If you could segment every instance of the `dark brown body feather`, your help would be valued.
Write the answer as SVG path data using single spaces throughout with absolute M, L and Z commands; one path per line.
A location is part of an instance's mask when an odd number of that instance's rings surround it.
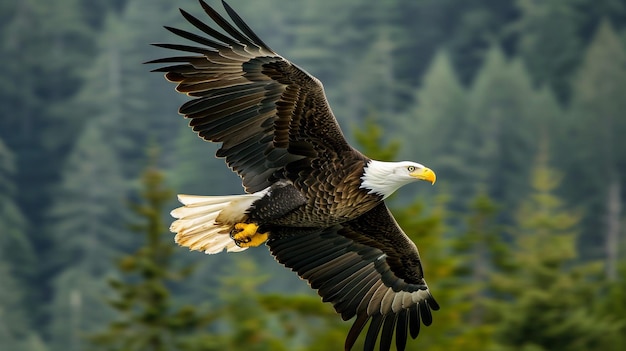
M 392 337 L 396 335 L 396 347 L 403 350 L 408 335 L 417 336 L 421 319 L 427 326 L 431 321 L 430 310 L 439 308 L 427 289 L 417 249 L 399 227 L 378 195 L 373 195 L 361 188 L 361 178 L 369 159 L 351 147 L 346 141 L 329 107 L 321 84 L 318 80 L 274 52 L 258 38 L 228 5 L 224 5 L 236 28 L 204 2 L 200 2 L 205 11 L 226 34 L 219 32 L 182 10 L 183 16 L 206 37 L 178 29 L 166 27 L 170 31 L 199 45 L 154 44 L 158 46 L 193 54 L 154 60 L 149 63 L 174 64 L 154 70 L 166 73 L 167 79 L 178 84 L 176 89 L 194 98 L 180 107 L 179 112 L 190 119 L 190 125 L 204 140 L 223 143 L 217 153 L 241 178 L 246 191 L 252 193 L 272 188 L 266 197 L 254 203 L 249 212 L 249 219 L 270 229 L 269 248 L 277 260 L 295 271 L 316 289 L 325 301 L 331 302 L 345 320 L 357 316 L 346 342 L 346 349 L 351 348 L 367 321 L 371 320 L 365 343 L 365 350 L 373 349 L 377 336 L 381 334 L 381 350 L 389 349 Z

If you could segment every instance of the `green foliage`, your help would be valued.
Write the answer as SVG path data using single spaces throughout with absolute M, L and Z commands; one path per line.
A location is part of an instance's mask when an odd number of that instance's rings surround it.
M 399 102 L 399 97 L 405 86 L 401 84 L 394 78 L 394 68 L 398 62 L 394 53 L 399 43 L 393 40 L 393 29 L 389 26 L 381 25 L 381 28 L 374 33 L 368 44 L 369 48 L 358 62 L 351 67 L 355 77 L 343 81 L 338 84 L 346 98 L 345 114 L 342 110 L 341 116 L 347 114 L 350 119 L 359 123 L 367 122 L 367 117 L 373 114 L 385 116 L 393 115 Z M 380 120 L 379 122 L 384 128 L 392 124 L 385 120 Z
M 466 182 L 453 183 L 455 179 L 472 177 L 473 168 L 466 165 L 464 159 L 468 147 L 463 142 L 462 136 L 467 127 L 463 117 L 467 109 L 467 95 L 465 89 L 461 84 L 450 61 L 449 54 L 445 51 L 440 51 L 434 58 L 428 70 L 425 74 L 421 87 L 415 94 L 415 105 L 405 113 L 398 116 L 398 120 L 394 135 L 403 135 L 401 155 L 401 159 L 415 160 L 433 169 L 438 174 L 437 190 L 432 189 L 431 193 L 439 193 L 442 188 L 447 192 L 458 193 Z M 421 193 L 427 193 L 427 189 L 420 189 Z M 453 198 L 448 202 L 456 202 Z
M 508 255 L 514 268 L 494 274 L 492 280 L 493 288 L 499 299 L 493 302 L 497 340 L 509 350 L 585 350 L 594 349 L 603 344 L 605 336 L 617 332 L 617 327 L 609 318 L 594 311 L 593 302 L 601 292 L 595 287 L 599 265 L 585 264 L 572 265 L 577 255 L 576 244 L 576 228 L 581 216 L 564 208 L 562 201 L 554 193 L 560 182 L 560 174 L 550 166 L 547 142 L 544 142 L 532 172 L 532 192 L 521 205 L 516 217 L 516 226 L 512 233 L 514 240 Z M 583 286 L 592 287 L 584 290 Z
M 598 313 L 606 316 L 612 320 L 612 329 L 617 331 L 606 336 L 605 343 L 607 349 L 613 349 L 617 350 L 626 345 L 626 304 L 622 303 L 626 300 L 626 263 L 622 260 L 618 270 L 618 279 L 611 281 L 607 285 L 607 289 L 606 293 L 595 305 Z
M 268 278 L 262 274 L 251 260 L 239 260 L 236 266 L 236 271 L 221 280 L 220 299 L 223 303 L 224 311 L 221 322 L 226 330 L 223 348 L 235 350 L 243 349 L 258 350 L 287 350 L 286 345 L 288 334 L 281 334 L 285 332 L 271 325 L 276 323 L 271 314 L 257 300 L 259 295 L 258 291 L 259 286 Z M 289 327 L 285 331 L 289 333 Z
M 454 156 L 461 150 L 458 144 L 459 136 L 465 127 L 463 119 L 463 115 L 467 108 L 467 98 L 465 89 L 459 80 L 451 63 L 449 53 L 445 51 L 440 51 L 434 57 L 424 76 L 420 87 L 415 94 L 415 105 L 405 113 L 399 116 L 397 124 L 398 132 L 405 136 L 402 155 L 404 158 L 421 160 L 438 171 L 448 172 L 449 170 L 462 168 L 453 166 L 462 161 Z M 438 134 L 438 138 L 431 138 L 434 133 Z
M 429 242 L 415 238 L 425 262 L 429 280 L 429 285 L 443 309 L 436 313 L 437 321 L 425 335 L 435 334 L 430 348 L 437 350 L 459 349 L 476 350 L 485 350 L 493 345 L 493 325 L 486 323 L 488 313 L 484 301 L 487 290 L 486 281 L 491 271 L 493 263 L 498 256 L 498 225 L 496 220 L 498 209 L 491 199 L 484 193 L 479 193 L 468 206 L 464 227 L 448 226 L 442 225 L 454 215 L 446 210 L 450 202 L 444 199 L 439 201 L 434 212 L 437 226 L 429 231 L 431 239 L 438 245 L 430 246 Z
M 172 296 L 171 283 L 189 274 L 189 267 L 177 267 L 171 259 L 176 248 L 172 243 L 163 220 L 164 207 L 172 195 L 171 191 L 164 186 L 162 174 L 152 166 L 145 171 L 142 180 L 141 202 L 131 204 L 130 208 L 138 219 L 130 227 L 132 231 L 143 236 L 143 244 L 137 251 L 118 260 L 117 267 L 122 277 L 109 279 L 109 283 L 116 296 L 108 302 L 120 317 L 110 324 L 106 330 L 89 336 L 94 349 L 113 350 L 119 349 L 128 350 L 150 350 L 157 351 L 177 349 L 182 345 L 184 336 L 211 321 L 211 315 L 199 314 L 195 306 L 188 305 L 176 306 Z
M 31 277 L 35 272 L 35 258 L 33 250 L 26 234 L 25 220 L 13 198 L 16 189 L 14 185 L 15 164 L 13 155 L 0 139 L 0 226 L 2 232 L 0 236 L 0 282 L 2 282 L 2 289 L 0 289 L 0 348 L 8 350 L 25 351 L 32 345 L 27 341 L 31 338 L 39 338 L 32 325 L 32 319 L 28 316 L 26 307 L 27 302 L 32 296 L 26 288 L 28 282 L 27 277 Z
M 0 260 L 0 278 L 3 288 L 0 292 L 0 348 L 8 350 L 25 351 L 30 350 L 25 340 L 28 337 L 37 335 L 29 326 L 29 321 L 25 313 L 25 308 L 21 307 L 24 303 L 22 295 L 25 292 L 23 284 L 18 280 L 13 268 L 4 258 Z
M 148 74 L 149 68 L 141 63 L 156 55 L 155 50 L 150 50 L 151 34 L 153 29 L 161 25 L 154 21 L 164 21 L 175 18 L 175 8 L 170 6 L 164 7 L 169 1 L 160 1 L 133 0 L 128 2 L 122 13 L 108 13 L 104 20 L 102 33 L 98 36 L 97 52 L 88 68 L 80 72 L 85 82 L 84 86 L 71 102 L 78 115 L 89 116 L 91 121 L 98 121 L 103 134 L 108 137 L 107 147 L 119 157 L 127 161 L 120 165 L 123 175 L 130 179 L 136 178 L 141 172 L 144 156 L 145 146 L 153 140 L 158 140 L 163 153 L 164 162 L 168 162 L 176 138 L 171 134 L 180 121 L 176 116 L 165 112 L 172 111 L 171 104 L 164 104 L 163 95 L 171 93 L 172 87 L 162 83 L 162 76 L 155 74 Z
M 3 2 L 0 17 L 0 59 L 3 63 L 5 72 L 0 88 L 0 138 L 13 155 L 11 201 L 0 197 L 2 215 L 8 215 L 1 231 L 0 240 L 18 240 L 11 245 L 11 252 L 3 256 L 13 262 L 12 266 L 17 267 L 16 278 L 27 286 L 27 291 L 22 294 L 23 310 L 35 324 L 34 328 L 45 333 L 46 308 L 41 308 L 42 304 L 47 305 L 50 295 L 50 267 L 42 257 L 51 248 L 46 215 L 52 205 L 52 195 L 56 189 L 64 160 L 82 125 L 83 117 L 74 115 L 68 108 L 68 102 L 82 85 L 79 75 L 79 67 L 84 67 L 93 53 L 92 41 L 96 24 L 88 22 L 82 10 L 87 1 L 77 0 L 64 0 L 53 3 L 27 0 L 18 2 Z M 36 258 L 33 251 L 35 247 L 40 249 Z M 98 4 L 93 8 L 102 9 Z
M 530 106 L 534 97 L 532 87 L 525 70 L 519 61 L 508 61 L 500 49 L 493 46 L 487 55 L 484 65 L 479 72 L 470 93 L 467 117 L 468 128 L 464 139 L 467 145 L 471 145 L 471 153 L 466 153 L 465 164 L 475 172 L 467 181 L 474 186 L 473 192 L 484 186 L 489 195 L 505 206 L 512 206 L 525 191 L 524 181 L 529 175 L 528 162 L 534 153 L 533 116 Z
M 477 328 L 487 325 L 489 314 L 485 301 L 485 297 L 488 293 L 487 283 L 493 271 L 495 266 L 504 266 L 505 254 L 501 251 L 506 250 L 502 242 L 502 226 L 498 224 L 497 217 L 500 212 L 498 207 L 490 197 L 484 192 L 480 192 L 469 204 L 464 233 L 459 236 L 453 243 L 453 253 L 462 264 L 457 267 L 456 278 L 464 282 L 465 298 L 461 307 L 464 311 L 464 322 Z M 490 338 L 493 333 L 492 325 L 488 330 Z
M 400 147 L 400 142 L 396 139 L 389 142 L 385 147 L 381 147 L 381 143 L 383 142 L 383 129 L 375 123 L 373 117 L 369 117 L 365 122 L 365 126 L 354 131 L 356 141 L 361 147 L 364 154 L 373 159 L 385 161 L 390 161 L 396 156 Z
M 14 202 L 27 217 L 28 226 L 23 230 L 35 247 L 49 247 L 46 218 L 65 158 L 88 116 L 77 114 L 70 102 L 83 86 L 84 82 L 80 74 L 81 68 L 89 66 L 95 51 L 94 44 L 102 13 L 114 9 L 121 1 L 60 0 L 55 3 L 27 0 L 18 2 L 5 2 L 1 5 L 0 38 L 0 59 L 4 63 L 5 75 L 0 87 L 0 137 L 15 156 Z M 47 273 L 44 268 L 41 272 L 33 272 L 30 277 L 33 290 L 45 291 Z M 30 306 L 37 306 L 44 298 L 37 295 Z M 41 311 L 30 311 L 34 316 Z
M 103 296 L 111 293 L 105 281 L 111 270 L 110 266 L 113 259 L 130 247 L 132 236 L 118 235 L 126 229 L 123 224 L 127 219 L 127 213 L 123 208 L 123 201 L 128 185 L 123 179 L 118 158 L 106 144 L 100 125 L 96 120 L 85 131 L 70 154 L 63 173 L 63 179 L 57 190 L 53 210 L 49 213 L 50 223 L 49 233 L 54 248 L 53 252 L 42 253 L 48 263 L 47 271 L 52 274 L 51 285 L 56 290 L 48 311 L 50 320 L 49 333 L 53 335 L 52 344 L 60 349 L 71 350 L 81 350 L 82 334 L 101 329 L 113 315 L 101 301 Z
M 11 265 L 12 274 L 24 278 L 33 274 L 35 261 L 33 249 L 27 236 L 25 219 L 14 199 L 16 191 L 15 178 L 16 169 L 14 156 L 11 152 L 0 139 L 0 225 L 3 229 L 0 238 L 0 254 L 1 260 Z
M 565 100 L 569 95 L 572 74 L 580 61 L 580 52 L 583 46 L 583 39 L 579 35 L 578 10 L 574 2 L 550 0 L 539 3 L 531 0 L 519 0 L 518 5 L 523 15 L 512 25 L 512 29 L 520 35 L 518 46 L 519 55 L 529 69 L 529 73 L 536 85 L 547 85 L 557 92 L 560 99 Z
M 582 240 L 586 247 L 586 255 L 592 257 L 607 256 L 606 247 L 602 248 L 602 241 L 597 239 L 599 231 L 606 240 L 620 229 L 609 229 L 609 223 L 620 223 L 619 213 L 611 216 L 609 201 L 611 189 L 626 183 L 625 156 L 620 150 L 626 149 L 626 140 L 622 137 L 626 131 L 626 121 L 622 116 L 626 106 L 623 93 L 626 89 L 626 48 L 608 21 L 602 21 L 598 27 L 592 40 L 583 58 L 582 64 L 573 84 L 573 99 L 569 107 L 567 129 L 568 136 L 563 147 L 570 150 L 576 148 L 576 153 L 564 153 L 560 164 L 566 175 L 564 182 L 571 201 L 581 205 L 587 213 L 583 223 L 585 227 Z M 582 148 L 574 146 L 579 142 L 590 146 Z M 623 194 L 617 196 L 619 204 L 624 202 Z M 580 165 L 592 165 L 587 167 Z

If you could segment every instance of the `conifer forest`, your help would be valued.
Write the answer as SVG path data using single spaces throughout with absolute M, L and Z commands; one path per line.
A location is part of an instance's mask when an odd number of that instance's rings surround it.
M 577 351 L 626 349 L 626 0 L 231 0 L 227 1 L 271 48 L 321 80 L 333 111 L 350 143 L 373 159 L 418 161 L 437 172 L 437 183 L 408 185 L 386 201 L 398 222 L 419 248 L 430 289 L 441 307 L 416 340 L 408 341 L 407 350 Z M 265 245 L 238 253 L 207 255 L 177 246 L 168 229 L 177 194 L 221 195 L 242 193 L 241 180 L 214 156 L 217 147 L 198 138 L 176 110 L 188 99 L 144 62 L 172 54 L 149 44 L 184 41 L 163 29 L 163 25 L 192 30 L 177 10 L 180 6 L 201 19 L 206 17 L 196 0 L 0 0 L 0 61 L 4 67 L 0 85 L 0 351 L 77 351 L 340 350 L 350 326 L 305 283 L 271 257 Z M 207 1 L 224 14 L 219 0 Z M 363 348 L 362 337 L 353 349 Z

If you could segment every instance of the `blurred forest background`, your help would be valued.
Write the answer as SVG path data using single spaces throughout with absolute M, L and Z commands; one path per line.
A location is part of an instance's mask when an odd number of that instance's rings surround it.
M 407 346 L 415 350 L 623 350 L 626 346 L 626 41 L 626 0 L 317 0 L 233 0 L 229 2 L 269 46 L 322 80 L 332 106 L 349 140 L 373 158 L 416 160 L 436 170 L 439 180 L 434 187 L 419 184 L 406 187 L 389 202 L 402 226 L 420 248 L 430 286 L 443 309 L 434 314 L 434 324 Z M 176 10 L 179 6 L 205 19 L 194 0 L 0 0 L 0 58 L 4 71 L 0 86 L 0 349 L 5 351 L 152 350 L 340 350 L 349 325 L 291 272 L 275 263 L 264 246 L 238 254 L 208 256 L 177 247 L 167 229 L 176 193 L 233 194 L 242 192 L 239 179 L 213 156 L 216 147 L 198 139 L 175 112 L 185 98 L 142 62 L 172 54 L 147 45 L 154 42 L 184 42 L 161 28 L 166 25 L 190 29 Z

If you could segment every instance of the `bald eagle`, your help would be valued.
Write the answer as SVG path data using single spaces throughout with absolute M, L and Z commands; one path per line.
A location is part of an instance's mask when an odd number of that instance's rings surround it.
M 153 44 L 159 47 L 185 52 L 183 56 L 168 57 L 147 62 L 167 65 L 153 71 L 164 72 L 167 80 L 177 84 L 176 90 L 194 98 L 180 106 L 179 113 L 187 118 L 192 129 L 203 139 L 221 144 L 216 157 L 224 158 L 228 166 L 241 177 L 246 194 L 229 196 L 204 196 L 178 195 L 183 206 L 172 211 L 175 220 L 170 227 L 178 244 L 210 254 L 226 251 L 234 252 L 265 243 L 276 260 L 296 273 L 318 292 L 324 302 L 330 302 L 345 321 L 356 317 L 345 341 L 345 349 L 350 350 L 366 324 L 370 322 L 365 338 L 365 350 L 372 350 L 380 337 L 380 350 L 389 350 L 395 333 L 396 349 L 404 350 L 408 336 L 417 337 L 421 323 L 431 325 L 431 311 L 440 309 L 427 286 L 417 248 L 400 228 L 383 201 L 403 185 L 419 180 L 435 183 L 435 173 L 417 162 L 384 162 L 370 159 L 348 144 L 329 106 L 320 81 L 270 49 L 227 4 L 222 3 L 231 21 L 227 20 L 205 2 L 200 0 L 200 4 L 213 23 L 212 27 L 181 9 L 182 16 L 204 35 L 170 27 L 165 28 L 195 45 Z

